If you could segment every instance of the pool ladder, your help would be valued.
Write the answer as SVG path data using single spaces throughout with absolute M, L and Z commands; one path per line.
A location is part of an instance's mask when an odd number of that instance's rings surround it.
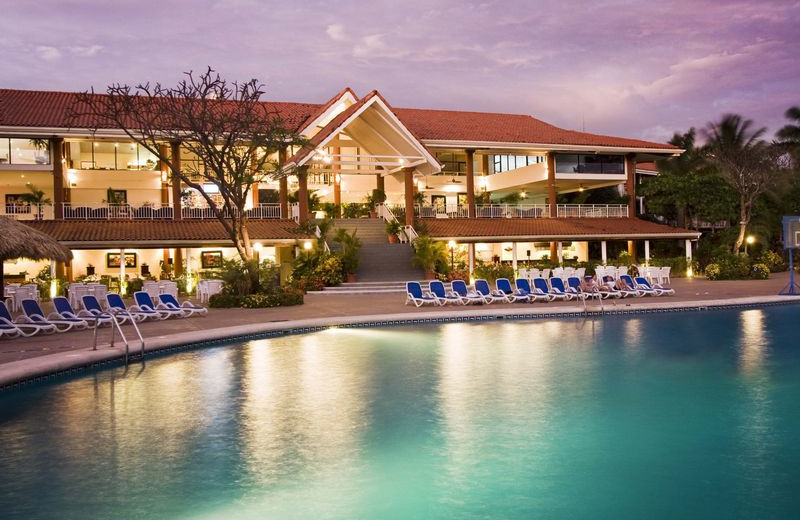
M 595 298 L 598 300 L 600 308 L 600 314 L 604 316 L 604 305 L 602 295 L 598 289 L 594 288 L 591 292 L 591 294 L 595 294 L 599 297 Z M 590 298 L 586 297 L 587 298 L 578 298 L 583 304 L 584 314 L 588 316 L 589 310 L 586 301 Z
M 122 329 L 121 324 L 118 319 L 118 316 L 126 316 L 133 327 L 140 342 L 140 355 L 142 362 L 144 362 L 145 342 L 138 326 L 135 320 L 129 311 L 120 309 L 116 311 L 111 311 L 99 316 L 95 320 L 93 346 L 93 350 L 97 350 L 97 345 L 98 329 L 101 322 L 100 318 L 110 317 L 112 322 L 110 346 L 114 348 L 115 332 L 118 332 L 125 345 L 125 352 L 124 359 L 126 368 L 129 363 L 129 343 Z

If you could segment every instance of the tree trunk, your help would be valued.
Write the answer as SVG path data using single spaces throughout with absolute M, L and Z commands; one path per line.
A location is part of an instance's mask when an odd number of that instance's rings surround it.
M 746 230 L 749 223 L 750 215 L 748 203 L 743 198 L 740 202 L 740 212 L 739 233 L 733 248 L 733 253 L 738 254 L 745 240 Z

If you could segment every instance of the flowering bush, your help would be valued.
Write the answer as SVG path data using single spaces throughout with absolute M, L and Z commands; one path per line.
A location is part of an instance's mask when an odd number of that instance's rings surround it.
M 330 255 L 323 260 L 312 270 L 311 277 L 321 279 L 324 286 L 334 286 L 338 285 L 344 281 L 343 266 L 342 262 L 338 256 Z
M 768 266 L 762 263 L 756 263 L 752 265 L 750 274 L 751 278 L 760 280 L 764 280 L 768 279 L 770 274 L 770 270 Z
M 787 270 L 787 265 L 782 256 L 774 251 L 770 250 L 764 250 L 758 259 L 757 262 L 766 266 L 770 272 L 779 272 Z
M 720 265 L 712 263 L 707 265 L 705 269 L 705 275 L 708 280 L 716 280 L 720 279 L 721 272 Z

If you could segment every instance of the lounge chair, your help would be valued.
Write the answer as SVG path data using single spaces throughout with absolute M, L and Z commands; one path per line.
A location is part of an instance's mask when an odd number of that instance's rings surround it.
M 189 301 L 188 300 L 181 303 L 171 294 L 160 294 L 159 297 L 160 302 L 167 308 L 182 310 L 190 316 L 197 314 L 203 316 L 208 314 L 208 309 L 205 307 L 196 305 Z
M 674 295 L 675 293 L 674 289 L 663 286 L 657 283 L 652 284 L 643 277 L 637 277 L 633 280 L 637 283 L 637 289 L 648 291 L 649 290 L 653 291 L 657 296 L 668 295 Z
M 127 308 L 124 313 L 118 310 L 114 311 L 107 311 L 102 308 L 99 301 L 95 295 L 81 295 L 81 302 L 86 312 L 97 318 L 110 321 L 116 319 L 119 324 L 124 324 L 132 320 L 140 321 L 144 318 L 141 317 L 135 317 L 127 312 Z
M 53 297 L 53 304 L 55 311 L 48 316 L 48 319 L 81 320 L 85 321 L 90 326 L 94 326 L 99 319 L 99 325 L 111 324 L 112 319 L 109 315 L 101 316 L 97 316 L 83 309 L 75 312 L 68 299 L 64 297 Z
M 458 295 L 458 296 L 464 304 L 475 303 L 484 303 L 484 298 L 473 291 L 469 291 L 466 284 L 463 280 L 452 280 L 451 285 L 454 294 Z
M 644 295 L 633 286 L 628 284 L 626 281 L 621 278 L 616 278 L 616 286 L 617 290 L 621 293 L 623 298 L 631 297 L 639 297 Z
M 37 333 L 49 334 L 57 332 L 55 325 L 51 324 L 44 324 L 30 323 L 20 319 L 14 320 L 11 315 L 4 301 L 0 300 L 0 328 L 3 334 L 13 337 L 20 336 L 30 337 Z
M 558 277 L 551 277 L 550 280 L 550 287 L 551 292 L 557 295 L 566 295 L 565 300 L 569 301 L 578 297 L 578 295 L 572 292 L 567 291 L 567 290 L 562 279 Z
M 113 313 L 117 316 L 130 317 L 138 322 L 149 319 L 160 320 L 166 319 L 167 316 L 157 312 L 153 311 L 152 312 L 139 310 L 137 306 L 126 307 L 120 295 L 116 293 L 107 293 L 106 298 L 109 312 Z
M 407 292 L 406 305 L 410 302 L 414 304 L 416 307 L 420 307 L 426 304 L 439 305 L 439 301 L 432 295 L 423 293 L 421 285 L 419 282 L 407 282 L 406 284 Z
M 50 324 L 56 327 L 57 332 L 66 332 L 73 329 L 79 330 L 86 329 L 88 325 L 87 321 L 77 318 L 59 318 L 50 319 L 46 318 L 42 309 L 38 302 L 32 299 L 24 299 L 22 302 L 23 313 L 25 314 L 18 319 L 27 323 L 31 323 L 41 325 L 46 325 Z
M 453 304 L 463 304 L 459 296 L 458 296 L 450 292 L 449 294 L 445 288 L 444 283 L 438 280 L 433 280 L 429 282 L 429 291 L 437 300 L 440 305 Z
M 540 293 L 548 295 L 551 301 L 558 299 L 564 301 L 562 300 L 566 300 L 568 295 L 562 293 L 558 293 L 551 291 L 551 289 L 544 278 L 538 278 L 533 280 L 534 288 Z
M 146 313 L 156 312 L 165 319 L 171 317 L 186 317 L 190 313 L 179 308 L 177 309 L 170 308 L 160 303 L 154 306 L 150 295 L 146 292 L 142 291 L 134 292 L 134 297 L 135 305 L 131 306 L 133 310 Z
M 542 293 L 534 288 L 532 290 L 529 280 L 524 278 L 516 278 L 515 283 L 517 290 L 524 294 L 527 294 L 529 302 L 542 301 L 548 302 L 552 300 L 551 297 L 546 294 Z
M 477 279 L 474 284 L 476 293 L 482 297 L 485 303 L 489 304 L 495 302 L 508 302 L 508 300 L 504 294 L 498 291 L 493 291 L 485 279 Z
M 506 278 L 498 278 L 496 281 L 496 285 L 497 291 L 504 294 L 507 301 L 513 303 L 522 301 L 525 302 L 530 302 L 529 293 L 512 287 L 510 281 Z
M 633 280 L 630 275 L 626 274 L 622 274 L 619 278 L 620 282 L 626 286 L 630 290 L 634 292 L 637 297 L 641 297 L 647 295 L 656 295 L 654 290 L 647 290 L 642 287 L 639 287 Z
M 614 298 L 620 298 L 624 297 L 623 292 L 616 288 L 615 283 L 613 277 L 609 276 L 603 276 L 601 280 L 598 283 L 598 289 L 603 299 Z
M 567 290 L 575 294 L 578 298 L 585 299 L 589 298 L 596 299 L 601 299 L 602 297 L 599 290 L 592 285 L 591 290 L 584 290 L 579 277 L 577 276 L 570 276 L 567 280 Z

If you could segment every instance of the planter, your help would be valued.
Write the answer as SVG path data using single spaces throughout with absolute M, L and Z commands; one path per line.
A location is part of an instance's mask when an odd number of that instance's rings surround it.
M 91 276 L 95 275 L 95 267 L 93 266 L 87 266 L 86 269 L 87 276 Z
M 399 239 L 397 235 L 395 234 L 389 234 L 388 237 L 388 243 L 393 244 L 397 244 L 399 241 Z
M 347 283 L 355 283 L 357 280 L 357 276 L 354 274 L 347 273 L 346 279 Z
M 436 279 L 436 275 L 435 271 L 429 270 L 431 271 L 427 270 L 425 272 L 425 279 L 428 280 L 434 280 Z
M 377 211 L 369 211 L 369 217 L 372 218 L 377 218 Z

